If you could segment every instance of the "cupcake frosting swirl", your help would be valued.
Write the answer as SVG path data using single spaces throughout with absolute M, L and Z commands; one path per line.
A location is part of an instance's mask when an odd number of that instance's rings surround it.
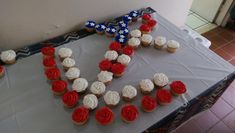
M 156 73 L 154 76 L 154 82 L 157 86 L 161 86 L 162 87 L 168 84 L 169 80 L 167 76 L 165 74 L 161 73 Z
M 75 80 L 74 81 L 72 85 L 72 89 L 76 91 L 77 92 L 81 92 L 86 90 L 88 86 L 88 81 L 86 79 L 82 78 L 79 78 Z
M 174 40 L 170 40 L 167 42 L 167 46 L 171 48 L 179 48 L 180 46 L 179 42 L 178 42 Z
M 155 44 L 160 45 L 158 46 L 163 46 L 166 42 L 166 38 L 162 36 L 159 36 L 155 38 Z
M 104 96 L 104 102 L 105 100 L 106 104 L 110 105 L 108 104 L 112 105 L 115 105 L 119 103 L 120 99 L 119 93 L 115 91 L 107 91 L 105 95 Z
M 142 41 L 145 42 L 151 43 L 152 41 L 152 36 L 148 34 L 143 34 L 141 38 Z
M 130 63 L 131 59 L 128 55 L 123 54 L 119 56 L 117 60 L 117 62 L 118 62 L 124 65 L 128 65 Z
M 80 122 L 81 123 L 85 121 L 89 118 L 89 111 L 86 107 L 82 106 L 77 107 L 73 112 L 72 115 L 72 120 L 76 122 Z
M 149 92 L 153 90 L 154 89 L 154 85 L 152 81 L 149 79 L 145 79 L 140 81 L 140 85 L 141 89 L 143 89 L 145 91 L 149 91 Z
M 62 63 L 63 66 L 67 67 L 71 67 L 75 66 L 75 60 L 71 58 L 67 57 L 69 58 L 65 58 Z
M 131 37 L 128 41 L 128 45 L 134 47 L 139 46 L 140 45 L 140 41 L 139 38 L 132 37 L 132 39 Z
M 118 56 L 118 53 L 117 52 L 113 50 L 110 50 L 106 52 L 104 57 L 109 60 L 112 61 L 112 60 L 116 60 Z
M 113 121 L 114 117 L 114 114 L 112 110 L 107 107 L 103 107 L 99 109 L 98 109 L 95 114 L 95 117 L 98 122 L 103 125 L 106 125 Z
M 3 51 L 1 54 L 1 59 L 3 62 L 8 61 L 15 60 L 16 56 L 16 55 L 15 51 L 11 50 L 5 50 L 7 51 Z
M 97 75 L 99 76 L 97 76 L 99 81 L 103 82 L 103 83 L 111 81 L 113 78 L 113 73 L 106 71 L 102 71 Z
M 72 50 L 69 48 L 60 48 L 58 52 L 59 56 L 63 58 L 66 58 L 71 56 L 72 54 Z
M 130 32 L 131 37 L 136 37 L 137 38 L 141 37 L 141 31 L 137 29 L 133 30 Z
M 126 85 L 126 87 L 125 85 L 122 91 L 122 94 L 124 97 L 133 98 L 137 95 L 137 91 L 136 88 L 130 85 Z
M 103 94 L 104 93 L 106 88 L 105 84 L 99 81 L 94 81 L 96 82 L 93 82 L 90 88 L 90 91 L 94 94 Z
M 138 117 L 139 113 L 137 107 L 133 105 L 129 104 L 125 105 L 124 106 L 121 110 L 121 113 L 122 117 L 128 121 L 133 121 Z
M 69 68 L 67 72 L 66 71 L 65 76 L 69 79 L 74 79 L 79 77 L 80 75 L 80 70 L 78 68 L 74 67 L 70 68 Z
M 68 106 L 75 106 L 73 105 L 77 104 L 78 98 L 79 100 L 79 97 L 77 93 L 78 92 L 73 91 L 69 91 L 65 93 L 62 98 L 63 103 Z
M 98 105 L 98 101 L 97 97 L 93 94 L 86 94 L 88 95 L 84 96 L 83 101 L 83 105 L 88 108 L 91 109 L 95 109 Z

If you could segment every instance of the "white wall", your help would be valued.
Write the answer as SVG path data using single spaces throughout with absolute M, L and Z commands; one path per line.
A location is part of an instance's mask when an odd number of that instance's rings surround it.
M 68 32 L 77 28 L 82 24 L 88 19 L 93 19 L 99 21 L 109 18 L 112 16 L 118 16 L 128 12 L 133 9 L 138 9 L 142 7 L 150 6 L 159 12 L 163 16 L 176 25 L 180 26 L 184 24 L 187 14 L 193 0 L 0 0 L 0 49 L 17 48 L 51 38 L 62 34 Z

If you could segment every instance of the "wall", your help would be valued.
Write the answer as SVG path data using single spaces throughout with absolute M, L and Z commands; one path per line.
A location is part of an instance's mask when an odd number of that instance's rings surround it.
M 163 16 L 173 23 L 178 26 L 182 26 L 184 24 L 187 14 L 193 0 L 137 0 L 133 1 L 129 0 L 65 0 L 1 0 L 0 3 L 0 50 L 12 48 L 18 48 L 27 45 L 31 44 L 54 37 L 78 28 L 82 24 L 88 19 L 93 19 L 99 21 L 109 18 L 112 16 L 118 16 L 128 12 L 133 9 L 150 6 L 159 12 Z

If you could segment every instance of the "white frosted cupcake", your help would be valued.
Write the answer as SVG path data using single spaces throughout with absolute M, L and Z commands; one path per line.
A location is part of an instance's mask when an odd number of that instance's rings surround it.
M 113 73 L 106 71 L 102 71 L 97 75 L 98 81 L 102 82 L 106 85 L 107 85 L 112 81 L 113 77 Z
M 104 83 L 99 81 L 94 81 L 96 82 L 93 82 L 90 88 L 90 91 L 99 98 L 101 96 L 102 96 L 106 89 L 106 87 Z
M 152 36 L 149 34 L 143 34 L 141 38 L 141 42 L 142 46 L 147 47 L 151 45 L 153 37 L 152 39 Z
M 161 73 L 157 73 L 154 75 L 154 79 L 153 79 L 155 84 L 158 88 L 162 88 L 168 84 L 169 80 L 167 76 L 165 74 Z
M 122 90 L 122 94 L 123 100 L 127 101 L 128 102 L 132 101 L 137 95 L 137 91 L 136 88 L 130 85 L 128 85 L 124 86 L 124 88 Z
M 119 56 L 118 57 L 117 62 L 121 63 L 123 65 L 128 66 L 128 64 L 129 64 L 131 60 L 130 56 L 123 54 Z
M 72 89 L 77 92 L 81 94 L 85 93 L 86 90 L 88 86 L 88 81 L 86 79 L 82 78 L 78 78 L 75 80 L 74 81 L 72 85 Z
M 149 79 L 144 79 L 140 81 L 139 86 L 140 84 L 140 89 L 143 94 L 149 94 L 153 91 L 154 87 L 154 86 L 153 82 Z
M 133 37 L 128 40 L 128 45 L 134 48 L 138 48 L 138 47 L 141 43 L 139 39 L 140 38 Z
M 118 92 L 116 91 L 107 91 L 104 96 L 104 100 L 107 106 L 112 108 L 118 105 L 118 104 L 120 100 L 120 96 Z
M 136 30 L 132 30 L 130 33 L 131 38 L 132 37 L 139 38 L 141 37 L 141 31 L 137 29 L 134 29 Z
M 97 108 L 98 104 L 98 100 L 96 96 L 93 94 L 88 94 L 84 96 L 83 101 L 83 105 L 90 110 L 95 110 L 93 109 Z
M 72 50 L 69 48 L 60 48 L 58 52 L 59 57 L 61 61 L 64 59 L 72 56 Z
M 163 47 L 166 43 L 166 38 L 162 36 L 159 36 L 155 38 L 154 43 L 154 47 L 157 49 L 162 49 Z
M 63 68 L 67 71 L 69 68 L 74 67 L 76 63 L 74 59 L 70 58 L 65 58 L 62 63 Z
M 5 50 L 7 51 L 3 51 L 1 54 L 1 59 L 4 63 L 9 64 L 14 64 L 16 61 L 16 54 L 14 50 Z
M 180 46 L 179 42 L 178 42 L 174 40 L 169 40 L 167 43 L 167 51 L 171 53 L 177 52 L 176 51 Z
M 104 56 L 106 60 L 107 59 L 110 61 L 115 61 L 117 59 L 118 55 L 118 53 L 117 52 L 113 50 L 110 50 L 106 52 Z
M 72 82 L 77 78 L 79 78 L 80 74 L 80 70 L 78 68 L 74 67 L 70 68 L 69 68 L 67 72 L 65 74 L 66 78 L 70 81 Z

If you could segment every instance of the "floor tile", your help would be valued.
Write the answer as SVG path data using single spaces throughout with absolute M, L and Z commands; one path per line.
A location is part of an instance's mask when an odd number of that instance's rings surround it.
M 235 39 L 235 31 L 233 34 L 233 31 L 227 30 L 225 31 L 221 31 L 223 32 L 219 33 L 219 35 L 228 41 L 231 41 Z
M 186 123 L 178 128 L 177 131 L 179 133 L 203 133 L 203 131 L 200 127 L 200 126 L 196 124 L 194 120 L 192 120 L 194 119 L 190 120 Z
M 230 85 L 223 94 L 222 97 L 226 102 L 234 108 L 235 108 L 235 87 L 231 85 Z
M 208 133 L 233 133 L 233 131 L 228 127 L 227 127 L 222 121 L 218 123 L 209 130 Z
M 233 59 L 229 62 L 235 66 L 235 59 Z
M 213 44 L 211 44 L 210 48 L 213 52 L 214 51 L 219 48 L 217 45 Z
M 222 99 L 220 99 L 222 98 L 218 99 L 216 103 L 211 107 L 213 108 L 210 108 L 211 112 L 212 112 L 220 119 L 224 118 L 226 115 L 233 111 L 233 108 Z
M 222 49 L 232 56 L 235 57 L 235 41 L 232 42 L 222 47 Z
M 232 112 L 227 116 L 223 119 L 223 122 L 229 127 L 233 130 L 234 133 L 235 131 L 235 110 Z
M 192 14 L 191 14 L 189 15 L 188 16 L 186 22 L 186 26 L 187 24 L 190 28 L 195 29 L 201 26 L 206 24 L 207 23 L 203 21 L 196 17 Z
M 219 47 L 225 46 L 225 45 L 229 42 L 220 36 L 216 35 L 206 38 L 211 41 L 211 43 Z
M 220 48 L 218 50 L 217 48 L 214 52 L 220 56 L 225 60 L 227 61 L 232 59 L 233 57 Z

